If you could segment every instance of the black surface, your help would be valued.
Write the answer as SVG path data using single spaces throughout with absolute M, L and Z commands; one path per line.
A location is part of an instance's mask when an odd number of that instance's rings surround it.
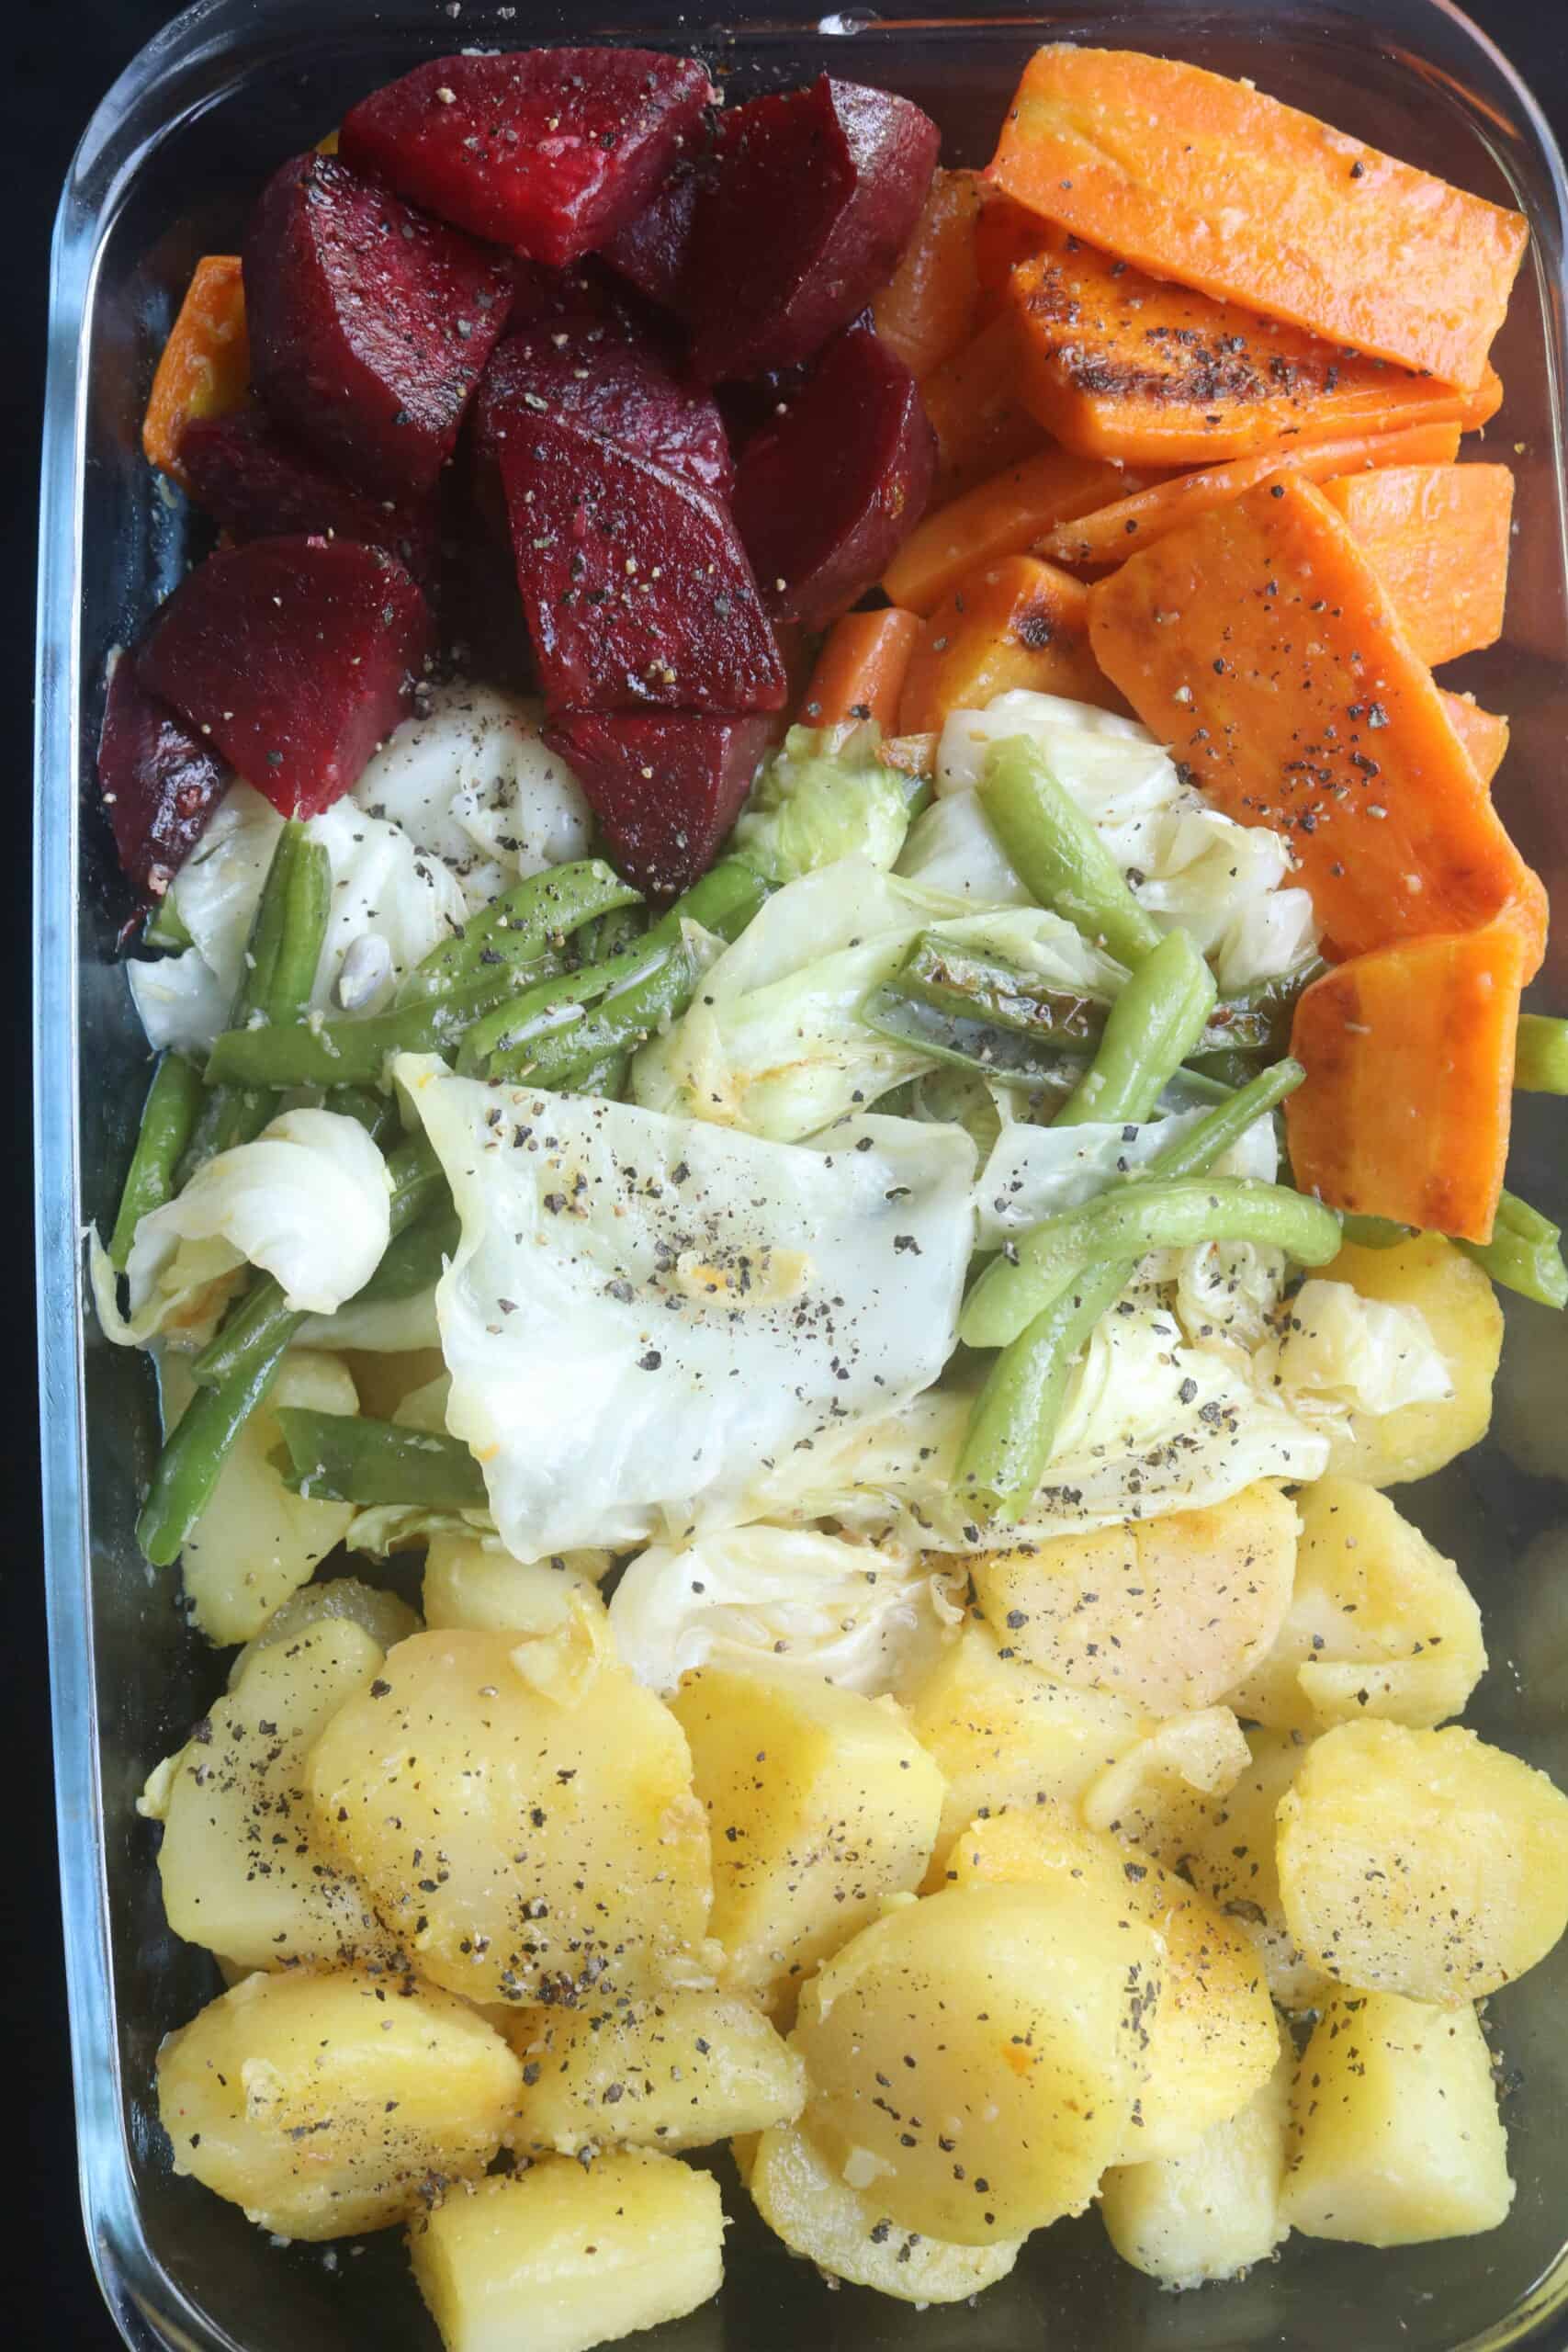
M 11 1526 L 9 1679 L 4 1721 L 15 1750 L 6 1781 L 13 1846 L 6 1875 L 6 1980 L 13 2157 L 7 2214 L 23 2305 L 38 2316 L 21 2328 L 26 2341 L 107 2352 L 118 2340 L 98 2299 L 83 2241 L 77 2197 L 59 1927 L 36 1476 L 35 1386 L 29 1356 L 31 1223 L 26 956 L 29 884 L 24 815 L 28 774 L 38 435 L 42 380 L 49 233 L 58 190 L 74 142 L 94 105 L 131 55 L 173 12 L 155 0 L 7 0 L 6 72 L 0 78 L 0 135 L 7 202 L 0 286 L 6 290 L 6 357 L 0 370 L 0 408 L 7 465 L 2 648 L 12 668 L 7 702 L 8 797 L 18 816 L 7 865 L 8 1021 L 12 1121 L 4 1163 L 12 1193 L 3 1227 L 12 1268 L 4 1291 L 18 1302 L 9 1341 L 11 1413 L 0 1452 L 17 1465 L 4 1487 Z M 1568 143 L 1568 6 L 1563 0 L 1471 0 L 1471 14 L 1497 40 L 1536 90 L 1561 139 Z M 1375 22 L 1378 0 L 1363 0 Z

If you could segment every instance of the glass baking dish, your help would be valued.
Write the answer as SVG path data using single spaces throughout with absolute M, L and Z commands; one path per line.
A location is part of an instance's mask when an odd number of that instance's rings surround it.
M 655 0 L 524 0 L 514 7 L 379 0 L 199 0 L 143 51 L 96 111 L 64 189 L 54 253 L 42 537 L 37 778 L 38 1213 L 48 1564 L 60 1821 L 84 2200 L 93 2260 L 126 2342 L 219 2352 L 318 2352 L 371 2340 L 390 2352 L 434 2345 L 393 2232 L 357 2245 L 276 2249 L 235 2211 L 173 2174 L 149 2089 L 158 2041 L 219 1989 L 212 1962 L 168 1935 L 136 1792 L 210 1699 L 220 1667 L 181 1617 L 175 1579 L 143 1566 L 131 1531 L 157 1442 L 148 1364 L 103 1342 L 83 1310 L 82 1227 L 110 1220 L 145 1081 L 145 1059 L 116 947 L 128 911 L 91 781 L 107 657 L 181 576 L 188 526 L 141 461 L 138 424 L 156 354 L 197 256 L 234 247 L 249 201 L 278 160 L 310 144 L 368 87 L 446 47 L 619 38 L 703 51 L 738 96 L 829 70 L 904 90 L 942 121 L 948 160 L 984 163 L 1021 62 L 1042 37 L 1147 47 L 1243 75 L 1380 145 L 1528 213 L 1534 241 L 1496 356 L 1508 397 L 1492 433 L 1517 468 L 1518 525 L 1506 639 L 1453 679 L 1514 721 L 1499 798 L 1520 842 L 1568 909 L 1568 802 L 1557 788 L 1568 724 L 1568 593 L 1562 449 L 1566 187 L 1550 131 L 1506 62 L 1447 0 L 1382 0 L 1339 9 L 1311 0 L 1136 0 L 1018 13 L 977 0 L 919 18 L 794 15 L 798 0 L 734 6 L 720 28 Z M 721 2298 L 665 2333 L 672 2352 L 765 2352 L 812 2339 L 827 2352 L 1020 2352 L 1048 2338 L 1055 2352 L 1332 2352 L 1568 2343 L 1568 1945 L 1493 2006 L 1504 2053 L 1517 2202 L 1494 2235 L 1388 2255 L 1298 2239 L 1245 2282 L 1178 2299 L 1119 2263 L 1093 2214 L 1037 2237 L 1011 2278 L 970 2306 L 917 2312 L 852 2290 L 831 2294 L 761 2230 L 739 2190 Z M 1568 1555 L 1567 1330 L 1545 1311 L 1509 1300 L 1510 1341 L 1494 1438 L 1400 1501 L 1470 1577 L 1483 1605 L 1494 1661 L 1468 1720 L 1568 1782 L 1568 1611 L 1555 1595 Z M 1521 1099 L 1516 1184 L 1568 1223 L 1568 1156 L 1551 1149 L 1552 1108 Z M 1538 998 L 1568 1012 L 1568 920 Z

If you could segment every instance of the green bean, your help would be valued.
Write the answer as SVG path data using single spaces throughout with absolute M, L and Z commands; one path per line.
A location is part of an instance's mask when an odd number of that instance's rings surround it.
M 156 1567 L 173 1565 L 209 1501 L 241 1429 L 272 1385 L 288 1342 L 281 1337 L 267 1350 L 258 1351 L 218 1386 L 199 1388 L 164 1443 L 136 1530 L 144 1556 Z
M 646 907 L 639 903 L 613 910 L 584 925 L 575 935 L 572 944 L 576 968 L 581 969 L 601 963 L 634 945 L 642 937 L 648 926 Z
M 456 1066 L 465 1075 L 494 1075 L 494 1057 L 513 1052 L 536 1037 L 545 1039 L 581 1023 L 584 1009 L 615 989 L 637 982 L 659 958 L 660 951 L 651 932 L 637 945 L 570 975 L 547 978 L 496 1004 L 471 1023 L 461 1038 Z
M 1221 1049 L 1201 1052 L 1192 1056 L 1185 1067 L 1192 1074 L 1219 1082 L 1231 1091 L 1238 1091 L 1249 1084 L 1257 1070 L 1257 1062 L 1247 1052 L 1240 1049 Z
M 329 1090 L 321 1106 L 335 1114 L 354 1118 L 378 1147 L 385 1150 L 400 1130 L 400 1108 L 394 1097 L 367 1088 L 344 1086 Z
M 871 1030 L 890 1042 L 987 1080 L 1029 1091 L 1054 1088 L 1066 1099 L 1080 1080 L 1085 1063 L 1081 1049 L 1054 1049 L 1047 1035 L 1032 1037 L 952 1012 L 905 995 L 892 982 L 873 989 L 862 1002 L 857 1017 Z
M 554 959 L 540 958 L 533 967 L 486 971 L 453 986 L 447 992 L 365 1016 L 303 1023 L 290 1029 L 230 1029 L 217 1039 L 209 1064 L 209 1076 L 274 1088 L 380 1084 L 389 1057 L 402 1053 L 451 1053 L 476 1022 L 535 974 L 547 970 Z
M 1000 958 L 948 944 L 934 933 L 922 933 L 886 986 L 891 992 L 958 1017 L 1032 1035 L 1063 1051 L 1091 1052 L 1104 1025 L 1106 1006 L 1087 995 L 1055 985 Z
M 1304 1081 L 1305 1070 L 1301 1063 L 1287 1057 L 1260 1073 L 1138 1168 L 1129 1171 L 1128 1182 L 1168 1181 L 1203 1175 L 1241 1139 L 1258 1119 L 1267 1114 Z
M 1202 1033 L 1216 995 L 1214 978 L 1188 933 L 1180 929 L 1171 931 L 1136 967 L 1111 1007 L 1094 1061 L 1054 1124 L 1068 1125 L 1091 1122 L 1143 1122 L 1153 1111 L 1167 1082 L 1192 1051 Z
M 1561 1252 L 1561 1227 L 1506 1190 L 1500 1197 L 1492 1239 L 1483 1245 L 1461 1240 L 1458 1247 L 1499 1284 L 1536 1302 L 1560 1310 L 1568 1305 L 1568 1271 Z
M 609 1053 L 597 1061 L 574 1070 L 572 1091 L 611 1101 L 623 1101 L 629 1072 L 631 1056 L 629 1052 Z
M 296 1408 L 281 1408 L 276 1416 L 285 1443 L 274 1459 L 290 1487 L 303 1497 L 353 1503 L 363 1508 L 392 1505 L 433 1510 L 458 1510 L 487 1506 L 488 1496 L 480 1468 L 466 1444 L 445 1434 L 419 1430 L 389 1422 Z
M 720 860 L 673 904 L 648 935 L 650 940 L 668 926 L 677 932 L 682 920 L 692 922 L 731 943 L 742 933 L 769 894 L 769 884 L 740 858 L 733 856 Z
M 1131 1278 L 1136 1261 L 1120 1259 L 1089 1266 L 1032 1320 L 997 1358 L 973 1408 L 953 1481 L 957 1493 L 972 1498 L 977 1509 L 1015 1522 L 1037 1492 L 1046 1469 L 1064 1406 L 1068 1381 L 1077 1355 Z
M 1024 886 L 1040 904 L 1064 914 L 1084 936 L 1132 968 L 1155 951 L 1162 936 L 1157 926 L 1135 899 L 1123 875 L 1092 823 L 1052 775 L 1045 753 L 1027 738 L 1010 738 L 993 746 L 979 789 L 983 808 Z
M 433 950 L 400 983 L 395 1001 L 400 1006 L 443 995 L 502 963 L 514 967 L 531 966 L 583 925 L 615 910 L 637 903 L 638 893 L 601 859 L 588 859 L 547 869 L 513 886 L 468 921 L 457 934 Z
M 431 1287 L 441 1277 L 445 1264 L 455 1253 L 461 1237 L 460 1217 L 450 1199 L 438 1202 L 415 1224 L 391 1239 L 374 1272 L 350 1303 L 355 1306 L 407 1298 Z
M 1379 1216 L 1354 1213 L 1342 1213 L 1343 1241 L 1361 1248 L 1382 1250 L 1397 1246 L 1414 1238 L 1418 1228 Z
M 1568 1021 L 1534 1014 L 1520 1015 L 1517 1024 L 1515 1074 L 1515 1086 L 1522 1091 L 1560 1095 L 1568 1094 Z
M 573 1020 L 491 1053 L 486 1067 L 487 1076 L 567 1091 L 581 1091 L 585 1075 L 612 1057 L 635 1051 L 665 1022 L 685 1009 L 694 993 L 700 969 L 697 959 L 682 939 L 667 942 L 633 979 L 591 1007 L 578 1009 Z
M 199 1073 L 182 1055 L 168 1052 L 159 1058 L 142 1110 L 135 1148 L 123 1187 L 107 1255 L 117 1271 L 124 1272 L 140 1219 L 173 1198 L 176 1169 L 190 1139 L 204 1092 Z

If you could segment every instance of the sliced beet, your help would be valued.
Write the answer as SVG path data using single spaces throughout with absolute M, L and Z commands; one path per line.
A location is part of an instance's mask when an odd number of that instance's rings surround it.
M 405 713 L 429 647 L 432 619 L 424 597 L 404 567 L 380 550 L 337 538 L 265 538 L 211 556 L 185 580 L 158 614 L 137 658 L 141 684 L 169 703 L 282 813 L 308 817 L 320 813 L 353 786 L 371 754 Z
M 599 821 L 610 858 L 623 876 L 656 898 L 670 898 L 689 888 L 709 867 L 746 798 L 760 763 L 778 729 L 769 718 L 699 716 L 685 712 L 660 715 L 564 711 L 550 719 L 543 738 L 572 768 Z
M 707 116 L 700 137 L 694 137 L 644 208 L 601 247 L 600 256 L 647 300 L 684 320 L 691 306 L 687 282 L 698 198 L 716 172 L 716 117 Z
M 935 469 L 936 442 L 911 371 L 865 326 L 854 326 L 827 346 L 805 387 L 773 422 L 748 443 L 739 470 L 733 513 L 772 615 L 824 628 L 873 586 L 926 506 Z
M 540 414 L 550 413 L 657 463 L 725 499 L 733 486 L 734 469 L 722 416 L 711 394 L 678 382 L 649 339 L 621 316 L 578 312 L 526 327 L 496 347 L 475 408 L 475 443 L 481 465 L 495 466 L 501 442 L 512 432 L 525 432 Z
M 378 175 L 412 200 L 466 231 L 557 266 L 568 264 L 600 245 L 646 206 L 715 96 L 705 69 L 695 61 L 637 49 L 565 48 L 437 59 L 375 92 L 348 113 L 340 130 L 340 153 L 350 165 Z
M 96 765 L 101 797 L 112 828 L 121 867 L 139 895 L 152 901 L 162 898 L 202 831 L 231 775 L 212 743 L 193 731 L 175 710 L 141 684 L 134 655 L 126 652 L 116 663 L 108 688 Z
M 687 313 L 694 328 L 694 366 L 705 381 L 754 377 L 808 356 L 857 314 L 888 277 L 916 223 L 934 170 L 940 141 L 937 127 L 918 107 L 894 95 L 823 76 L 807 89 L 753 99 L 719 118 L 716 171 L 697 199 L 683 287 Z
M 378 496 L 430 492 L 455 443 L 464 411 L 509 316 L 513 290 L 509 260 L 423 214 L 332 157 L 310 153 L 283 165 L 256 205 L 244 243 L 243 279 L 254 385 L 276 417 L 347 478 Z
M 380 500 L 356 490 L 284 430 L 265 411 L 252 410 L 187 423 L 181 438 L 178 454 L 191 496 L 239 544 L 267 536 L 326 535 L 381 548 L 423 580 L 430 578 L 435 557 L 437 522 L 434 494 L 415 500 Z
M 726 506 L 683 478 L 584 431 L 558 415 L 538 414 L 529 433 L 512 432 L 498 446 L 519 583 L 545 694 L 552 707 L 600 711 L 648 707 L 734 713 L 779 708 L 788 691 L 781 657 L 739 536 Z

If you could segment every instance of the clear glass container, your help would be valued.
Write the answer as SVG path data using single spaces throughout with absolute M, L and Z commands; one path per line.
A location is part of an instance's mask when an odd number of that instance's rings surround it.
M 916 18 L 794 15 L 795 0 L 733 8 L 724 26 L 649 1 L 527 0 L 499 8 L 415 0 L 199 0 L 143 51 L 96 111 L 70 175 L 58 220 L 51 309 L 38 716 L 38 1201 L 48 1564 L 62 1866 L 85 2222 L 106 2298 L 128 2343 L 209 2352 L 324 2352 L 371 2341 L 389 2352 L 434 2344 L 393 2232 L 350 2249 L 275 2248 L 235 2211 L 173 2174 L 150 2090 L 157 2042 L 218 1989 L 212 1963 L 165 1929 L 149 1830 L 133 1810 L 143 1775 L 209 1703 L 221 1666 L 181 1617 L 175 1577 L 143 1566 L 132 1527 L 157 1445 L 152 1376 L 144 1360 L 106 1345 L 84 1308 L 81 1231 L 110 1219 L 147 1075 L 117 945 L 127 906 L 91 780 L 107 656 L 181 576 L 187 521 L 141 461 L 138 425 L 157 352 L 197 256 L 234 248 L 249 202 L 277 161 L 316 141 L 364 91 L 444 48 L 619 38 L 704 52 L 738 95 L 831 71 L 906 91 L 942 123 L 948 160 L 983 164 L 1020 65 L 1042 37 L 1149 48 L 1243 75 L 1392 152 L 1527 212 L 1534 240 L 1496 355 L 1508 396 L 1491 435 L 1517 469 L 1518 527 L 1505 639 L 1454 678 L 1514 722 L 1498 796 L 1517 839 L 1568 907 L 1568 797 L 1559 789 L 1568 724 L 1568 575 L 1563 537 L 1564 175 L 1541 114 L 1502 57 L 1447 0 L 1382 0 L 1340 9 L 1312 0 L 1106 0 L 1025 13 L 978 0 Z M 1296 2239 L 1244 2283 L 1172 2298 L 1116 2259 L 1094 2214 L 1039 2235 L 1010 2278 L 969 2306 L 918 2312 L 851 2289 L 833 2294 L 764 2233 L 737 2191 L 721 2298 L 660 2336 L 676 2352 L 769 2352 L 809 2340 L 827 2352 L 1018 2352 L 1048 2341 L 1055 2352 L 1367 2352 L 1568 2341 L 1568 1945 L 1492 2006 L 1512 2085 L 1506 2105 L 1517 2194 L 1508 2222 L 1491 2236 L 1390 2254 Z M 1568 1782 L 1568 1334 L 1561 1319 L 1510 1300 L 1508 1367 L 1492 1441 L 1400 1501 L 1462 1566 L 1484 1607 L 1493 1662 L 1468 1720 Z M 1568 1169 L 1556 1107 L 1522 1101 L 1515 1184 L 1568 1223 Z M 1568 1012 L 1568 922 L 1538 998 Z

